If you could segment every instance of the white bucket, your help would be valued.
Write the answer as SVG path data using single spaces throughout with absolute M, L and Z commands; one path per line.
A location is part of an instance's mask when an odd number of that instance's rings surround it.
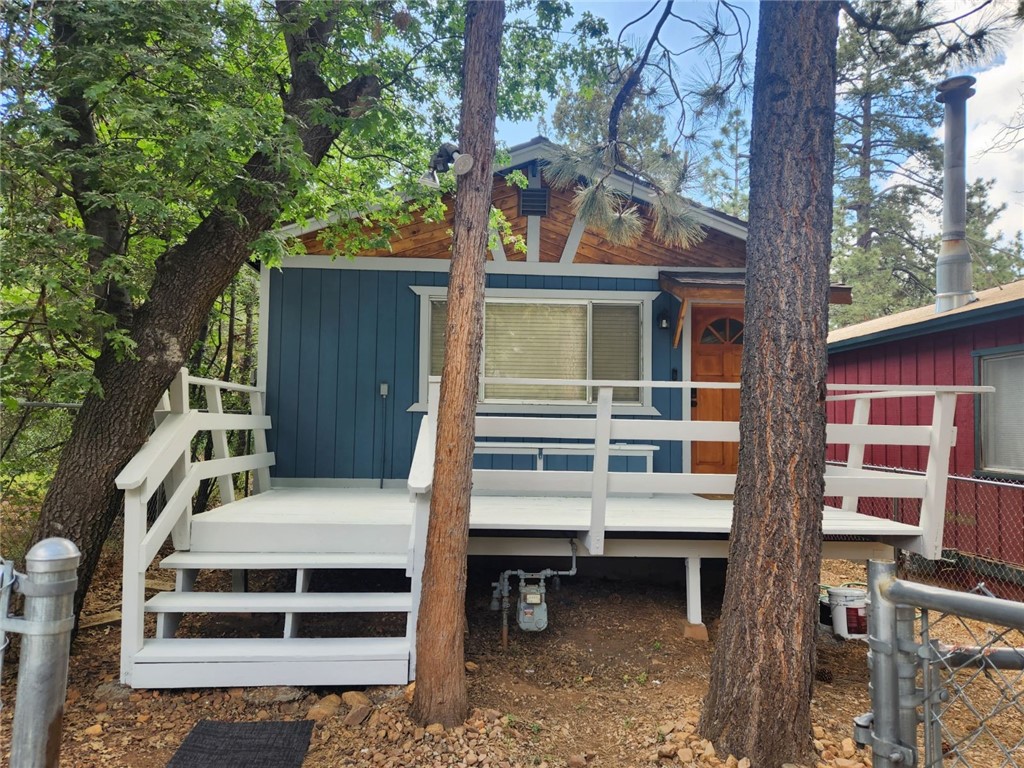
M 832 616 L 832 625 L 834 634 L 847 639 L 865 639 L 867 635 L 867 592 L 863 589 L 843 587 L 831 587 L 827 589 Z

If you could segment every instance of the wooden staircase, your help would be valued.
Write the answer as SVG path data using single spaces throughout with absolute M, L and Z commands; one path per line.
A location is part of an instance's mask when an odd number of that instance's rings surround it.
M 266 451 L 265 431 L 270 426 L 262 406 L 262 391 L 251 387 L 191 377 L 183 368 L 163 401 L 153 436 L 116 479 L 125 494 L 125 519 L 121 651 L 121 681 L 137 688 L 166 688 L 274 685 L 357 685 L 406 683 L 412 678 L 417 597 L 411 585 L 417 580 L 410 545 L 411 502 L 403 494 L 391 498 L 391 508 L 351 522 L 329 489 L 300 508 L 266 505 L 276 491 L 270 487 L 268 469 L 275 457 Z M 179 631 L 183 615 L 272 614 L 283 616 L 283 629 L 276 637 L 235 637 L 193 636 L 208 629 L 209 621 L 190 622 L 190 638 Z M 334 614 L 405 614 L 405 623 L 398 636 L 347 637 L 329 617 Z M 177 550 L 158 565 L 175 573 L 175 589 L 146 598 L 145 574 L 168 536 Z M 359 571 L 356 591 L 310 591 L 313 572 L 329 570 Z M 289 591 L 247 591 L 248 570 L 291 572 L 294 584 Z M 221 507 L 192 517 L 191 502 L 200 480 L 218 478 Z M 191 442 L 198 431 L 209 431 L 214 445 L 214 459 L 200 462 L 191 461 Z M 228 430 L 251 430 L 253 455 L 229 456 Z M 404 572 L 399 591 L 371 591 L 368 585 L 384 572 Z M 234 475 L 252 472 L 255 496 L 234 498 Z M 223 404 L 223 395 L 249 398 L 249 413 L 227 413 Z M 206 571 L 229 573 L 232 591 L 202 591 L 204 585 L 227 583 L 228 578 L 197 578 Z M 204 388 L 207 409 L 199 412 L 190 405 L 190 387 Z M 147 505 L 162 487 L 161 508 L 153 523 L 147 525 Z M 302 632 L 302 618 L 314 614 L 329 618 Z M 260 583 L 280 584 L 283 579 L 262 579 Z M 311 636 L 334 631 L 340 636 Z
M 142 647 L 134 656 L 130 683 L 133 687 L 156 688 L 263 685 L 344 685 L 399 684 L 409 681 L 413 610 L 411 590 L 388 592 L 373 591 L 309 592 L 311 577 L 316 570 L 360 570 L 372 581 L 373 571 L 404 571 L 408 563 L 408 552 L 340 553 L 225 552 L 192 550 L 175 552 L 162 560 L 159 567 L 175 571 L 176 591 L 159 593 L 145 601 L 144 612 L 157 616 L 154 637 L 144 639 Z M 178 625 L 184 614 L 283 614 L 284 628 L 280 637 L 264 638 L 178 637 Z M 407 615 L 405 632 L 399 637 L 300 637 L 301 618 L 308 614 L 345 614 L 398 613 Z M 294 592 L 244 592 L 245 574 L 247 570 L 277 570 L 294 572 Z M 235 592 L 194 591 L 199 571 L 231 571 Z

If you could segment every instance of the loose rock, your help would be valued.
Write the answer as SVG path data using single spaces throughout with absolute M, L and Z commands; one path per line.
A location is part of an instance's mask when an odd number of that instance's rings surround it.
M 352 709 L 347 715 L 344 720 L 344 725 L 350 727 L 354 727 L 363 723 L 371 713 L 371 706 L 361 705 Z
M 128 700 L 132 695 L 132 689 L 117 682 L 107 682 L 99 685 L 95 690 L 93 696 L 96 701 L 105 703 L 122 702 Z M 71 700 L 71 692 L 69 692 L 68 699 Z
M 354 690 L 344 692 L 341 697 L 341 701 L 351 709 L 356 707 L 363 706 L 372 707 L 373 703 L 369 697 L 363 692 Z
M 246 689 L 232 689 L 229 693 L 232 698 L 243 698 L 252 704 L 263 705 L 296 701 L 307 694 L 304 690 L 290 686 L 271 686 Z

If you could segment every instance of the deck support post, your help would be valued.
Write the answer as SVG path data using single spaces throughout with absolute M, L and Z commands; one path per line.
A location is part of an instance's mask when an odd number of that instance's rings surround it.
M 284 622 L 283 638 L 294 638 L 298 637 L 299 626 L 301 621 L 301 614 L 297 613 L 285 613 Z M 311 575 L 311 570 L 306 568 L 296 569 L 296 582 L 295 593 L 300 594 L 308 592 Z
M 871 400 L 867 396 L 855 400 L 852 424 L 857 425 L 868 425 L 870 418 L 870 410 Z M 863 468 L 865 449 L 865 444 L 850 444 L 848 450 L 847 468 L 853 470 L 859 470 Z M 842 500 L 842 510 L 857 512 L 859 496 L 845 496 Z
M 182 617 L 181 613 L 157 613 L 155 637 L 161 639 L 169 639 L 175 637 L 178 628 Z M 198 573 L 198 569 L 181 569 L 176 572 L 175 579 L 175 592 L 179 593 L 192 592 Z
M 407 573 L 411 579 L 411 606 L 407 618 L 407 636 L 409 644 L 409 680 L 416 680 L 416 635 L 422 588 L 422 577 L 425 560 L 425 551 L 430 510 L 430 492 L 423 494 L 416 494 L 412 528 L 410 532 L 411 557 Z
M 146 506 L 136 489 L 125 493 L 123 577 L 122 594 L 121 650 L 120 682 L 131 685 L 135 655 L 142 649 L 144 636 L 145 568 L 140 567 L 140 549 L 146 526 Z
M 686 625 L 684 629 L 684 638 L 707 641 L 708 637 L 707 630 L 703 623 L 701 601 L 701 583 L 700 576 L 701 558 L 697 556 L 686 557 Z
M 591 516 L 589 528 L 584 538 L 584 543 L 588 551 L 593 555 L 602 555 L 604 551 L 608 483 L 613 391 L 611 387 L 601 387 L 598 391 L 594 445 L 591 499 Z

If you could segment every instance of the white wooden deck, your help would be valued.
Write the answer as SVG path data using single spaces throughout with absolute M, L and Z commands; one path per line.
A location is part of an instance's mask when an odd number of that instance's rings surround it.
M 294 543 L 306 551 L 331 551 L 331 537 L 348 536 L 361 525 L 400 527 L 398 537 L 405 537 L 412 522 L 413 508 L 407 492 L 401 489 L 309 488 L 276 488 L 193 517 L 192 551 L 267 551 L 267 544 L 272 542 L 282 549 Z M 732 500 L 710 499 L 695 495 L 608 496 L 607 500 L 606 532 L 657 535 L 713 534 L 728 535 L 732 521 Z M 473 494 L 471 508 L 470 528 L 473 533 L 497 532 L 536 533 L 543 532 L 585 532 L 591 521 L 591 501 L 589 496 L 522 496 Z M 823 511 L 823 532 L 829 536 L 869 537 L 884 540 L 921 535 L 919 527 L 826 506 Z M 210 539 L 210 528 L 224 526 L 229 537 Z M 390 551 L 389 535 L 375 551 Z M 323 529 L 324 536 L 313 536 L 310 527 Z
M 406 488 L 340 487 L 337 479 L 272 485 L 269 470 L 276 458 L 267 449 L 262 390 L 192 377 L 183 368 L 165 396 L 152 437 L 116 479 L 125 496 L 125 518 L 120 679 L 136 687 L 295 684 L 347 685 L 404 683 L 415 677 L 415 637 L 432 491 L 438 382 L 432 381 Z M 580 556 L 676 558 L 686 570 L 686 617 L 691 626 L 702 626 L 700 577 L 701 559 L 727 557 L 732 518 L 734 476 L 672 472 L 610 472 L 609 456 L 622 453 L 649 456 L 664 443 L 735 442 L 740 438 L 736 422 L 612 418 L 612 391 L 617 385 L 688 390 L 739 385 L 695 382 L 583 382 L 570 383 L 599 387 L 594 418 L 478 416 L 476 422 L 477 443 L 489 452 L 535 452 L 542 470 L 473 470 L 469 555 L 568 557 L 571 539 Z M 824 557 L 855 559 L 889 556 L 894 545 L 931 558 L 941 553 L 949 449 L 954 440 L 953 417 L 957 393 L 979 393 L 986 388 L 906 387 L 888 391 L 870 387 L 829 398 L 855 402 L 851 422 L 828 425 L 827 442 L 849 446 L 846 464 L 826 468 L 825 496 L 842 498 L 841 508 L 823 508 Z M 182 615 L 214 613 L 283 613 L 279 636 L 252 638 L 190 638 L 176 635 Z M 338 614 L 363 611 L 406 614 L 405 629 L 399 637 L 304 637 L 301 622 L 308 613 Z M 406 572 L 408 590 L 374 594 L 372 578 L 360 592 L 310 592 L 311 576 L 315 570 L 348 568 Z M 904 445 L 928 448 L 928 466 L 923 476 L 864 468 L 865 445 Z M 932 424 L 901 426 L 870 423 L 871 403 L 879 398 L 933 397 Z M 856 513 L 861 496 L 920 500 L 919 527 Z M 146 598 L 146 572 L 170 537 L 176 550 L 160 566 L 175 571 L 176 591 Z M 294 592 L 248 593 L 246 569 L 277 569 L 294 575 Z M 221 507 L 192 517 L 192 497 L 203 478 L 218 478 Z M 593 456 L 588 471 L 555 471 L 543 466 L 543 454 L 569 451 Z M 196 591 L 202 570 L 231 571 L 232 593 Z M 252 454 L 231 457 L 227 437 L 228 430 L 252 431 Z M 194 436 L 209 431 L 215 452 L 212 460 L 196 462 L 190 456 Z M 223 413 L 222 392 L 248 396 L 251 413 Z M 252 472 L 255 495 L 236 500 L 232 478 L 240 472 Z M 205 389 L 207 412 L 190 407 L 189 386 Z M 162 510 L 149 525 L 148 503 L 162 487 Z M 155 630 L 143 618 L 156 615 Z

